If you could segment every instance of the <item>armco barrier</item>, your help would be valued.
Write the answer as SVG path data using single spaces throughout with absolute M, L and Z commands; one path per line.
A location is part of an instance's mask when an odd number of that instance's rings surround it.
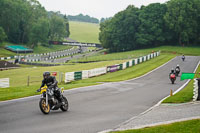
M 85 70 L 77 72 L 69 72 L 65 73 L 65 83 L 70 82 L 74 80 L 84 79 L 92 77 L 97 76 L 104 74 L 108 72 L 114 72 L 120 70 L 125 69 L 127 68 L 143 62 L 151 59 L 152 58 L 156 57 L 156 56 L 160 55 L 160 51 L 155 53 L 154 53 L 146 55 L 146 56 L 141 57 L 131 60 L 127 62 L 125 62 L 122 64 L 118 64 L 114 65 L 101 68 L 97 68 L 89 70 Z

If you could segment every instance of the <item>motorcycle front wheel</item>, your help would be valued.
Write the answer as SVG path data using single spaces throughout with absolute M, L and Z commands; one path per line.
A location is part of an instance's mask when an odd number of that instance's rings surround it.
M 171 80 L 172 84 L 174 84 L 175 80 Z
M 63 105 L 59 108 L 63 111 L 67 111 L 68 110 L 68 106 L 69 106 L 67 98 L 63 96 L 63 99 L 65 103 L 65 105 Z
M 50 110 L 50 108 L 49 103 L 46 107 L 46 99 L 42 98 L 41 100 L 40 98 L 39 106 L 41 111 L 45 114 L 49 114 Z

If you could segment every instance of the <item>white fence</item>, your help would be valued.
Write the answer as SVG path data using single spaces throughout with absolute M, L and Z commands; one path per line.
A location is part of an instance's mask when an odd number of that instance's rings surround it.
M 65 73 L 65 82 L 70 82 L 74 80 L 74 72 L 69 72 Z
M 107 72 L 107 67 L 103 67 L 101 68 L 97 68 L 89 70 L 88 69 L 88 73 L 89 77 L 92 77 L 104 74 Z
M 9 87 L 9 78 L 4 78 L 0 79 L 0 88 L 5 88 Z
M 117 68 L 114 66 L 116 65 L 105 67 L 92 69 L 90 70 L 83 70 L 79 72 L 69 72 L 65 73 L 65 81 L 66 83 L 69 82 L 76 80 L 82 79 L 86 79 L 91 77 L 98 76 L 104 74 L 106 74 L 108 70 L 108 73 L 109 71 L 110 73 L 110 69 L 114 69 L 112 70 L 111 71 L 115 72 L 113 71 L 117 70 L 116 71 L 120 70 L 125 69 L 134 65 L 136 65 L 140 63 L 144 62 L 159 55 L 160 55 L 160 51 L 158 52 L 149 54 L 145 56 L 134 59 L 127 62 L 125 62 L 121 64 L 116 64 Z

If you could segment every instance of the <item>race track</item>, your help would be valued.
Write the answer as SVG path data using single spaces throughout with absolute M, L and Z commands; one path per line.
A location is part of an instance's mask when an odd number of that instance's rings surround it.
M 178 77 L 174 85 L 171 84 L 168 76 L 170 71 L 173 66 L 174 69 L 176 65 L 179 64 L 182 72 L 193 72 L 197 65 L 200 59 L 200 57 L 187 56 L 185 62 L 182 62 L 181 57 L 177 57 L 172 60 L 165 65 L 151 73 L 143 77 L 136 79 L 120 82 L 112 83 L 108 83 L 100 85 L 89 87 L 84 87 L 67 91 L 65 94 L 69 101 L 69 107 L 70 107 L 68 112 L 56 111 L 51 111 L 49 115 L 43 115 L 40 110 L 38 104 L 39 100 L 39 96 L 37 96 L 25 99 L 5 102 L 0 102 L 0 133 L 42 133 L 46 132 L 51 133 L 95 133 L 104 130 L 113 128 L 134 116 L 136 116 L 145 111 L 157 103 L 162 99 L 170 94 L 170 89 L 176 90 L 183 85 L 187 81 L 180 81 L 180 77 Z

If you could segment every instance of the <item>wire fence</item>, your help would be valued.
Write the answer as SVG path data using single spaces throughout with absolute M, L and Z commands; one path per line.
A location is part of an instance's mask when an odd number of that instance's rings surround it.
M 42 82 L 43 78 L 42 76 L 28 76 L 27 79 L 27 86 L 29 86 L 34 83 L 39 82 L 37 83 Z M 50 71 L 51 75 L 51 76 L 55 76 L 57 81 L 59 82 L 57 83 L 62 83 L 60 82 L 64 81 L 64 73 L 57 71 Z

